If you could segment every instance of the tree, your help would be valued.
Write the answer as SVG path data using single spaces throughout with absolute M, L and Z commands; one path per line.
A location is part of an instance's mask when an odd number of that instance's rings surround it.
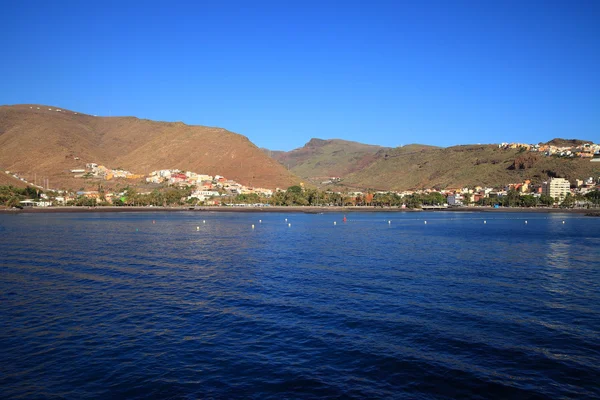
M 521 196 L 521 205 L 525 207 L 535 207 L 537 204 L 537 200 L 534 196 L 530 195 L 524 195 L 526 196 Z
M 137 200 L 138 195 L 136 189 L 132 187 L 127 187 L 125 191 L 125 203 L 130 206 L 135 205 Z
M 539 199 L 540 203 L 546 206 L 552 206 L 554 203 L 554 199 L 548 195 L 544 194 L 542 194 Z
M 294 185 L 294 186 L 289 187 L 286 192 L 289 193 L 300 194 L 303 192 L 302 187 L 298 185 Z
M 571 208 L 574 206 L 575 202 L 575 200 L 571 193 L 567 193 L 561 204 L 561 207 L 567 208 Z
M 591 191 L 585 194 L 585 196 L 596 208 L 599 204 L 600 206 L 600 190 L 593 190 L 595 191 Z
M 464 193 L 463 196 L 464 200 L 463 201 L 466 206 L 467 206 L 472 203 L 472 194 L 468 193 Z
M 521 197 L 518 191 L 514 189 L 510 189 L 507 194 L 506 198 L 509 207 L 517 207 L 521 206 Z

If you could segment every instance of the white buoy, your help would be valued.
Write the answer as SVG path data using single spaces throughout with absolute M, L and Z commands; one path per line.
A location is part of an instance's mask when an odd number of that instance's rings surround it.
M 562 224 L 565 224 L 565 221 L 563 219 Z
M 291 223 L 288 223 L 288 227 L 291 227 Z
M 198 227 L 197 225 L 196 230 L 199 231 L 200 229 L 199 225 Z
M 262 220 L 259 220 L 259 223 L 262 223 Z
M 527 222 L 529 221 L 525 220 L 525 224 L 529 223 Z
M 207 221 L 203 220 L 203 224 L 207 223 L 205 222 Z
M 486 224 L 487 223 L 484 219 L 484 224 Z
M 391 224 L 391 220 L 388 220 L 388 224 Z
M 427 221 L 424 221 L 424 224 L 427 224 Z
M 253 223 L 252 226 L 251 226 L 253 230 L 255 227 L 255 225 Z
M 335 221 L 334 220 L 333 225 L 336 225 L 338 223 Z
M 287 220 L 289 219 L 285 218 L 285 222 L 289 221 Z

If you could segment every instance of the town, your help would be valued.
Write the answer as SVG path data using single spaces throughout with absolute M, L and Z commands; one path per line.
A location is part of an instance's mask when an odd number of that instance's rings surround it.
M 388 207 L 408 209 L 435 209 L 472 206 L 491 207 L 542 207 L 587 208 L 600 206 L 600 177 L 584 177 L 570 181 L 563 178 L 553 177 L 537 185 L 532 184 L 530 180 L 507 184 L 502 187 L 461 187 L 441 189 L 437 188 L 401 191 L 387 191 L 365 190 L 359 191 L 321 190 L 300 184 L 286 189 L 278 188 L 274 190 L 246 186 L 220 175 L 215 176 L 176 169 L 155 170 L 146 176 L 129 172 L 120 168 L 112 169 L 93 163 L 87 163 L 85 169 L 70 170 L 76 177 L 97 179 L 101 181 L 120 179 L 127 181 L 143 180 L 149 191 L 132 184 L 117 192 L 104 190 L 102 184 L 98 183 L 98 189 L 77 191 L 57 190 L 27 182 L 24 178 L 7 170 L 6 173 L 30 185 L 26 190 L 7 186 L 0 187 L 0 205 L 19 208 L 28 207 L 81 206 L 87 207 L 108 206 L 129 206 L 164 207 L 168 206 L 251 207 L 285 206 Z
M 278 188 L 274 190 L 243 185 L 226 177 L 176 169 L 165 169 L 153 171 L 147 175 L 130 172 L 120 167 L 112 168 L 89 161 L 84 167 L 70 170 L 72 177 L 96 183 L 97 190 L 84 190 L 74 191 L 51 189 L 48 180 L 44 180 L 43 185 L 30 182 L 12 171 L 3 171 L 33 188 L 19 192 L 16 188 L 0 187 L 0 204 L 6 207 L 101 206 L 146 206 L 150 207 L 185 206 L 267 207 L 271 206 L 390 207 L 414 209 L 433 209 L 474 206 L 491 207 L 556 207 L 571 208 L 598 207 L 600 193 L 600 177 L 581 177 L 572 181 L 559 177 L 551 177 L 537 186 L 529 180 L 506 184 L 501 187 L 486 187 L 482 186 L 420 189 L 400 191 L 362 190 L 342 189 L 339 177 L 332 177 L 321 184 L 332 184 L 334 188 L 321 190 L 300 184 L 286 189 Z M 600 144 L 586 143 L 559 146 L 548 144 L 500 143 L 499 148 L 534 152 L 545 156 L 589 158 L 593 162 L 600 161 Z M 119 191 L 105 190 L 102 181 L 125 181 L 125 187 Z M 74 160 L 83 163 L 79 157 L 72 156 Z
M 560 146 L 549 144 L 536 144 L 514 143 L 502 143 L 497 146 L 503 149 L 517 149 L 541 154 L 545 156 L 590 158 L 595 162 L 600 161 L 600 144 L 590 143 L 585 143 L 574 145 L 566 145 Z

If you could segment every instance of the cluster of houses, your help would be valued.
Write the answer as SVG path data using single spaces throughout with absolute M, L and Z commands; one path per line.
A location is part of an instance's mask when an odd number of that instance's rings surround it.
M 412 191 L 392 192 L 402 197 L 419 194 L 441 193 L 446 199 L 446 203 L 439 206 L 460 206 L 475 203 L 484 198 L 500 198 L 507 195 L 511 191 L 517 191 L 521 196 L 530 195 L 538 198 L 544 195 L 551 196 L 558 204 L 569 194 L 574 195 L 579 194 L 583 195 L 591 191 L 600 189 L 600 178 L 589 177 L 585 179 L 578 179 L 572 182 L 562 178 L 552 178 L 538 185 L 534 185 L 528 180 L 518 183 L 512 183 L 500 188 L 493 188 L 477 186 L 473 188 L 454 188 L 443 190 L 427 189 Z M 193 190 L 187 200 L 193 200 L 209 205 L 215 205 L 226 204 L 222 197 L 231 198 L 236 195 L 255 193 L 262 197 L 270 197 L 273 193 L 271 189 L 249 188 L 218 175 L 207 179 L 208 175 L 186 173 L 176 170 L 168 170 L 172 172 L 167 179 L 167 173 L 162 173 L 164 179 L 161 183 L 168 182 L 177 186 L 182 186 L 182 175 L 192 180 L 199 176 L 202 177 L 194 186 Z M 126 192 L 116 193 L 100 193 L 96 191 L 79 191 L 75 193 L 63 191 L 57 191 L 55 197 L 51 198 L 45 193 L 40 194 L 40 201 L 27 200 L 20 202 L 24 206 L 34 206 L 43 207 L 68 204 L 80 198 L 103 200 L 112 204 L 115 199 L 124 199 Z M 355 198 L 367 196 L 368 193 L 356 191 L 344 194 Z M 161 175 L 160 171 L 155 171 L 148 179 Z M 380 191 L 379 194 L 386 194 L 391 192 Z
M 502 143 L 497 146 L 502 149 L 524 149 L 527 151 L 539 153 L 548 156 L 573 157 L 588 158 L 594 161 L 600 161 L 600 144 L 590 143 L 586 143 L 578 145 L 566 146 L 558 146 L 546 144 L 536 144 L 514 143 Z
M 321 184 L 325 185 L 326 184 L 337 183 L 341 181 L 341 178 L 339 177 L 330 177 L 330 178 L 326 180 L 321 182 Z
M 114 169 L 108 168 L 102 165 L 99 165 L 95 163 L 87 163 L 85 169 L 74 169 L 70 171 L 73 173 L 75 178 L 99 178 L 105 180 L 110 180 L 118 178 L 122 178 L 134 180 L 143 178 L 145 175 L 135 174 L 120 168 Z
M 551 196 L 559 204 L 569 194 L 574 195 L 579 194 L 584 195 L 590 191 L 596 190 L 600 190 L 600 176 L 596 181 L 592 176 L 585 179 L 576 179 L 573 183 L 563 178 L 550 178 L 549 180 L 537 185 L 533 185 L 530 180 L 525 180 L 524 182 L 508 184 L 501 188 L 494 188 L 477 186 L 473 188 L 450 188 L 443 190 L 429 189 L 415 190 L 417 191 L 410 190 L 399 192 L 378 191 L 376 194 L 382 194 L 393 193 L 403 198 L 404 197 L 419 194 L 441 193 L 446 199 L 446 203 L 440 206 L 460 206 L 475 203 L 484 198 L 501 198 L 508 195 L 511 190 L 514 190 L 522 196 L 529 195 L 540 198 L 543 195 Z M 356 191 L 347 193 L 349 196 L 354 198 L 366 196 L 367 193 Z
M 191 187 L 195 188 L 189 199 L 197 199 L 200 201 L 208 201 L 208 199 L 241 194 L 256 194 L 262 197 L 271 197 L 274 192 L 270 189 L 245 186 L 235 181 L 219 175 L 214 176 L 188 171 L 183 171 L 176 169 L 166 169 L 151 172 L 145 181 L 149 183 L 162 183 L 180 187 Z M 212 200 L 217 205 L 218 201 Z

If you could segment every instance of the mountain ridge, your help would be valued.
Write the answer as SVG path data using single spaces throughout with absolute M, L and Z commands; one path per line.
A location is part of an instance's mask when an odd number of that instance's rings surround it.
M 160 122 L 132 117 L 99 117 L 51 106 L 27 105 L 0 106 L 0 165 L 3 170 L 11 170 L 20 174 L 45 176 L 58 185 L 68 187 L 83 185 L 82 181 L 72 177 L 70 170 L 83 167 L 87 163 L 103 164 L 110 168 L 122 168 L 137 174 L 145 174 L 158 169 L 179 169 L 214 175 L 222 175 L 246 185 L 271 188 L 280 187 L 284 188 L 299 183 L 300 179 L 265 154 L 245 136 L 220 128 L 185 124 L 181 122 Z
M 290 170 L 305 179 L 322 187 L 354 189 L 400 190 L 488 185 L 499 186 L 528 179 L 537 184 L 552 176 L 561 176 L 572 180 L 589 176 L 600 175 L 599 167 L 585 159 L 546 157 L 532 152 L 522 153 L 521 148 L 503 149 L 496 144 L 458 145 L 447 147 L 441 147 L 419 144 L 412 144 L 394 148 L 363 144 L 355 142 L 320 139 L 313 138 L 303 147 L 286 152 L 271 153 L 273 158 L 288 166 Z M 556 138 L 540 145 L 549 144 L 557 146 L 566 145 L 578 145 L 592 142 L 583 140 Z M 328 170 L 339 172 L 335 180 L 325 179 L 322 166 L 324 157 L 329 157 Z M 338 144 L 326 152 L 321 150 L 333 144 Z M 335 164 L 341 160 L 341 165 Z

